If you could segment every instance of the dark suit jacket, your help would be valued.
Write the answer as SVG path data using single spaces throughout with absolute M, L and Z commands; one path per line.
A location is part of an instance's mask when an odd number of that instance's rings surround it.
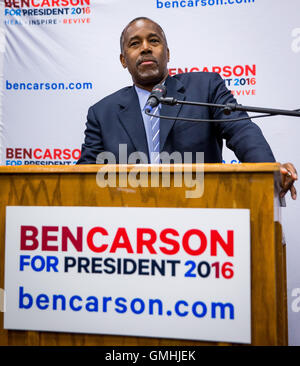
M 177 151 L 181 153 L 193 152 L 193 162 L 195 162 L 195 152 L 204 152 L 205 163 L 214 163 L 222 161 L 222 149 L 223 139 L 225 139 L 227 147 L 232 150 L 241 162 L 275 162 L 274 156 L 259 127 L 250 120 L 235 122 L 206 122 L 200 123 L 160 119 L 160 150 L 170 153 Z M 96 162 L 97 155 L 101 152 L 106 151 L 113 153 L 116 158 L 116 163 L 119 163 L 119 144 L 127 144 L 127 156 L 136 151 L 144 152 L 149 158 L 146 135 L 138 98 L 134 86 L 124 88 L 101 100 L 89 109 L 88 114 L 85 135 L 85 140 L 82 146 L 82 154 L 77 164 L 91 164 Z M 236 102 L 232 95 L 219 75 L 215 73 L 194 73 L 180 74 L 166 79 L 167 96 L 171 96 L 179 100 L 224 104 Z M 163 105 L 160 114 L 168 116 L 183 116 L 191 118 L 212 119 L 220 119 L 244 117 L 248 115 L 241 112 L 234 112 L 229 116 L 225 116 L 221 109 L 204 107 L 188 106 L 169 106 Z

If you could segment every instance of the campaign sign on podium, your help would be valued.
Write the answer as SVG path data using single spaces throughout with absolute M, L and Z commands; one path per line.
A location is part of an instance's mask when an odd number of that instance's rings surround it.
M 155 208 L 101 207 L 29 207 L 9 206 L 6 211 L 5 281 L 6 299 L 6 311 L 4 315 L 4 327 L 10 329 L 140 336 L 247 343 L 251 342 L 250 212 L 246 209 Z

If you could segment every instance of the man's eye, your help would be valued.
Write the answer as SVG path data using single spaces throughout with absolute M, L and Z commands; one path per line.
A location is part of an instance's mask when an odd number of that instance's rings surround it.
M 129 46 L 132 47 L 132 46 L 136 46 L 138 43 L 138 41 L 135 41 L 131 42 Z
M 151 39 L 150 42 L 153 43 L 157 43 L 160 41 L 157 39 Z

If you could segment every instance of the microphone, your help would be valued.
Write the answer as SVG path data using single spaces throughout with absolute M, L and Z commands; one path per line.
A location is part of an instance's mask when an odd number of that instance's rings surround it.
M 144 111 L 147 113 L 151 113 L 153 109 L 153 108 L 157 107 L 160 102 L 160 99 L 165 97 L 166 93 L 166 88 L 164 85 L 160 84 L 159 84 L 155 86 L 154 86 L 148 99 L 145 106 Z

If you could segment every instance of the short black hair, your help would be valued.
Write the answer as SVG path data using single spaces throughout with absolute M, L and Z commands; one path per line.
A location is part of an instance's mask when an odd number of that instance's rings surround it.
M 123 45 L 124 41 L 124 35 L 129 26 L 135 22 L 141 20 L 146 20 L 150 21 L 158 26 L 162 33 L 165 41 L 167 45 L 167 42 L 165 34 L 161 26 L 157 23 L 151 19 L 147 17 L 136 17 L 127 24 L 123 30 L 120 37 L 120 45 L 121 53 L 123 53 L 123 49 L 124 49 Z

